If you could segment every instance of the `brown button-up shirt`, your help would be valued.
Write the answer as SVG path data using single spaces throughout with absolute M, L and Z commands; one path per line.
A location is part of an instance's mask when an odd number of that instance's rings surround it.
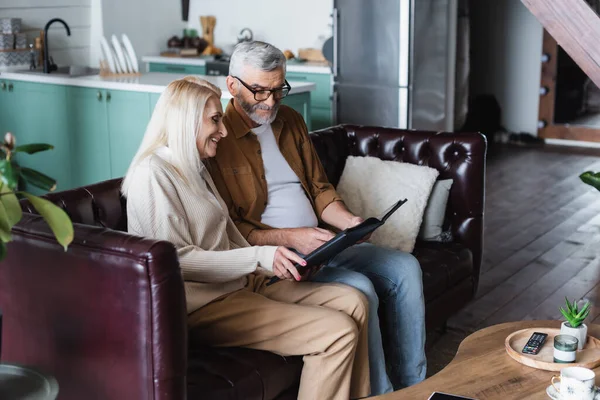
M 243 236 L 247 238 L 252 230 L 272 228 L 260 222 L 268 200 L 268 190 L 259 140 L 235 109 L 231 100 L 226 109 L 223 120 L 228 132 L 228 136 L 220 140 L 216 157 L 210 160 L 208 168 L 219 192 L 227 204 L 230 215 Z M 289 107 L 282 104 L 271 126 L 281 153 L 298 177 L 311 203 L 319 220 L 324 209 L 331 203 L 342 200 L 327 179 L 325 172 L 308 135 L 306 125 L 301 115 Z

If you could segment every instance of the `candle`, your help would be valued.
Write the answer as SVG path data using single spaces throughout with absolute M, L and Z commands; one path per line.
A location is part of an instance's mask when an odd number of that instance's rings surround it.
M 576 352 L 578 345 L 578 339 L 574 336 L 563 334 L 554 336 L 554 363 L 570 363 L 575 362 L 576 358 Z

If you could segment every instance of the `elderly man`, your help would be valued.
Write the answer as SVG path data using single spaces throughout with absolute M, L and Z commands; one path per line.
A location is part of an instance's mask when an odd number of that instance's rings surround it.
M 341 230 L 359 224 L 363 219 L 351 213 L 328 181 L 307 132 L 307 128 L 301 116 L 295 110 L 280 104 L 291 88 L 285 79 L 286 59 L 280 50 L 269 44 L 261 42 L 245 42 L 237 45 L 231 57 L 227 87 L 233 97 L 226 109 L 223 121 L 230 135 L 222 139 L 210 169 L 218 189 L 227 203 L 232 218 L 243 235 L 252 245 L 278 245 L 292 248 L 306 255 L 332 238 L 335 234 L 318 226 L 323 223 Z M 420 265 L 411 254 L 377 247 L 367 242 L 349 248 L 335 257 L 316 273 L 312 280 L 320 282 L 337 282 L 352 286 L 362 291 L 369 299 L 369 350 L 372 394 L 380 394 L 397 389 L 417 383 L 424 379 L 426 370 L 423 288 Z M 390 378 L 388 379 L 377 310 L 380 298 L 385 305 L 385 317 L 386 349 Z

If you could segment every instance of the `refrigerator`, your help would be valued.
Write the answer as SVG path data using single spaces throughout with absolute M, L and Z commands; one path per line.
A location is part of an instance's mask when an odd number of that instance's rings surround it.
M 334 0 L 333 19 L 333 58 L 332 62 L 333 82 L 333 118 L 336 123 L 345 123 L 415 129 L 452 131 L 454 127 L 454 90 L 456 70 L 457 0 Z

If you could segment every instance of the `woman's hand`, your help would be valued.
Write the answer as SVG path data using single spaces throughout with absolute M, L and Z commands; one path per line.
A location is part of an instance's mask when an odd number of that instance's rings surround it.
M 299 265 L 305 266 L 306 262 L 298 255 L 285 247 L 280 246 L 276 249 L 273 265 L 273 273 L 281 279 L 284 279 L 300 281 L 302 278 L 299 272 L 293 264 L 296 263 Z

